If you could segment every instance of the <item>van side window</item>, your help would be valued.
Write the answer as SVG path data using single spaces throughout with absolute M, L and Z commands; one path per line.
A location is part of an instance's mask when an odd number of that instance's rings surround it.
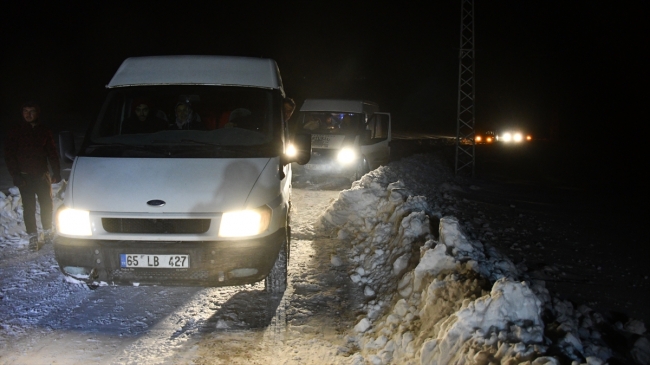
M 384 140 L 388 138 L 388 120 L 386 116 L 381 114 L 373 114 L 369 119 L 366 129 L 370 131 L 371 135 L 371 139 L 374 141 L 379 141 Z

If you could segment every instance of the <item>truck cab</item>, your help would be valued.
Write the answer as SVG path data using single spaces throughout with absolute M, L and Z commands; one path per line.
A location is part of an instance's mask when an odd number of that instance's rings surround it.
M 302 169 L 297 168 L 298 173 L 318 175 L 341 176 L 356 180 L 371 170 L 389 162 L 390 154 L 391 128 L 391 118 L 390 113 L 380 113 L 378 104 L 372 102 L 360 100 L 330 99 L 306 99 L 300 108 L 296 127 L 297 133 L 311 133 L 312 154 L 309 163 L 304 165 Z

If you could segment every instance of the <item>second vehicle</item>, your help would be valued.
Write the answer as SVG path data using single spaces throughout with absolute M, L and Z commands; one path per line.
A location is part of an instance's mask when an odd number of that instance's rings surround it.
M 295 166 L 297 174 L 341 176 L 356 180 L 371 170 L 389 162 L 390 156 L 391 126 L 391 117 L 390 113 L 379 112 L 379 107 L 376 103 L 359 100 L 331 99 L 308 99 L 302 104 L 295 129 L 299 133 L 311 133 L 312 154 L 309 163 L 301 167 Z

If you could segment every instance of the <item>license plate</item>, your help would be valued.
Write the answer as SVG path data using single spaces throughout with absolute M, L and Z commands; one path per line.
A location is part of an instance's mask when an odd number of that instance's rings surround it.
M 120 254 L 120 262 L 122 268 L 189 268 L 189 255 L 164 255 L 142 254 Z

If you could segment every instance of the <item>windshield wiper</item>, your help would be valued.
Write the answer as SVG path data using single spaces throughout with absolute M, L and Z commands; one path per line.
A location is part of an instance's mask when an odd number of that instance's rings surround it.
M 201 145 L 216 147 L 215 149 L 220 151 L 224 150 L 233 151 L 248 151 L 256 147 L 254 146 L 229 145 L 226 145 L 215 143 L 196 140 L 190 139 L 181 139 L 180 142 L 188 142 Z
M 182 139 L 179 141 L 184 142 L 188 142 L 205 145 L 221 147 L 225 147 L 224 146 L 220 144 L 202 141 L 195 140 L 191 139 Z
M 104 144 L 98 144 L 88 146 L 94 148 L 108 148 L 125 147 L 131 149 L 143 151 L 156 153 L 160 154 L 165 155 L 169 154 L 169 152 L 153 146 L 143 145 L 137 145 L 124 143 L 114 142 L 116 143 Z
M 197 144 L 202 145 L 215 147 L 215 151 L 225 151 L 241 153 L 248 156 L 258 154 L 260 150 L 266 149 L 265 147 L 258 145 L 226 145 L 215 143 L 196 140 L 190 139 L 181 139 L 181 142 L 188 142 Z

